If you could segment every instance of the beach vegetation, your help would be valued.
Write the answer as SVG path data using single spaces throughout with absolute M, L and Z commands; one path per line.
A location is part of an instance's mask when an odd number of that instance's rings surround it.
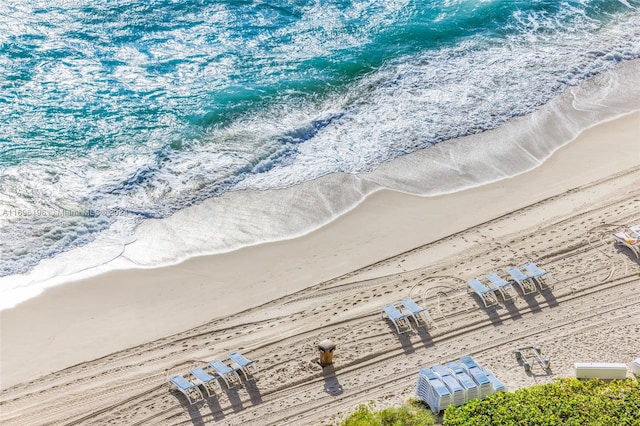
M 431 426 L 435 424 L 435 417 L 426 405 L 418 400 L 412 398 L 398 407 L 392 407 L 376 410 L 373 403 L 359 405 L 349 416 L 342 421 L 341 426 L 405 426 L 409 425 L 414 426 Z
M 460 406 L 448 406 L 444 413 L 443 426 L 496 426 L 519 425 L 555 425 L 600 426 L 610 425 L 625 426 L 640 426 L 640 382 L 632 379 L 616 380 L 606 383 L 599 379 L 581 380 L 567 377 L 548 384 L 531 386 L 511 392 L 500 392 L 493 394 L 482 400 L 477 399 Z

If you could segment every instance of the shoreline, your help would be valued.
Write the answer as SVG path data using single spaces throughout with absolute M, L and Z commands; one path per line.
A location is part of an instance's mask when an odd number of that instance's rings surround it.
M 123 230 L 115 226 L 117 236 L 102 235 L 93 243 L 42 261 L 31 273 L 0 278 L 0 311 L 37 296 L 46 289 L 120 270 L 160 268 L 179 264 L 193 258 L 210 255 L 219 255 L 259 245 L 299 238 L 326 226 L 359 205 L 374 193 L 386 189 L 423 196 L 437 196 L 450 194 L 511 178 L 540 166 L 556 151 L 594 124 L 608 121 L 640 109 L 639 60 L 622 63 L 614 69 L 595 76 L 578 86 L 573 87 L 532 114 L 514 118 L 500 127 L 482 133 L 444 142 L 423 150 L 402 156 L 381 165 L 374 171 L 357 175 L 333 174 L 280 190 L 260 191 L 246 190 L 234 191 L 181 210 L 164 219 L 149 219 L 138 225 L 133 236 L 121 241 Z
M 540 166 L 524 174 L 460 192 L 432 197 L 420 197 L 387 190 L 376 191 L 355 208 L 320 229 L 298 238 L 244 248 L 230 253 L 194 258 L 176 265 L 161 268 L 113 271 L 96 277 L 47 289 L 44 293 L 13 308 L 0 312 L 1 376 L 0 388 L 4 389 L 34 379 L 42 375 L 180 332 L 216 318 L 223 318 L 270 302 L 325 281 L 359 270 L 379 261 L 441 239 L 518 209 L 639 165 L 638 139 L 640 135 L 640 111 L 588 128 L 575 140 L 561 148 Z M 393 273 L 407 269 L 408 265 L 389 265 L 386 273 Z M 464 212 L 471 210 L 474 214 L 445 214 L 441 212 Z M 445 250 L 439 255 L 444 259 L 451 254 Z M 450 249 L 454 253 L 465 248 Z M 549 218 L 557 213 L 549 211 Z M 538 221 L 544 218 L 529 218 Z

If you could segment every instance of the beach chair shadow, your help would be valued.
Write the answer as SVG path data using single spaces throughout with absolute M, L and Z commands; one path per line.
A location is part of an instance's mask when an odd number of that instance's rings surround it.
M 484 310 L 488 317 L 492 325 L 495 327 L 502 325 L 503 322 L 500 314 L 497 309 L 497 306 L 490 306 Z
M 237 413 L 238 412 L 244 410 L 244 406 L 241 398 L 236 387 L 228 388 L 226 392 L 228 398 L 231 405 L 232 410 Z
M 182 398 L 180 402 L 188 414 L 193 425 L 196 426 L 205 426 L 207 425 L 206 421 L 202 417 L 200 412 L 196 406 L 185 403 Z
M 542 308 L 539 302 L 536 298 L 537 294 L 542 294 L 542 292 L 538 293 L 527 294 L 526 296 L 523 296 L 523 300 L 526 302 L 529 307 L 530 311 L 533 313 L 537 313 L 542 311 Z
M 203 420 L 202 415 L 197 404 L 190 404 L 189 400 L 184 397 L 179 391 L 175 389 L 171 389 L 170 393 L 175 396 L 179 403 L 187 413 L 191 421 L 194 426 L 206 426 L 206 422 Z
M 434 346 L 433 340 L 427 328 L 428 323 L 432 321 L 425 308 L 423 308 L 416 303 L 411 298 L 406 298 L 401 301 L 402 306 L 408 311 L 416 326 L 416 331 L 423 342 L 423 345 L 427 348 Z
M 615 246 L 615 250 L 617 254 L 624 256 L 629 258 L 632 262 L 640 264 L 640 259 L 635 253 L 633 250 L 629 249 L 629 247 L 624 245 L 619 244 L 621 245 L 616 244 Z
M 343 393 L 343 388 L 338 379 L 333 365 L 330 365 L 323 368 L 323 374 L 324 384 L 323 388 L 325 392 L 332 396 L 337 396 Z
M 434 341 L 433 343 L 433 338 L 426 328 L 421 328 L 417 330 L 418 337 L 419 336 L 422 341 L 425 348 L 430 348 L 435 346 Z
M 548 306 L 552 308 L 558 306 L 559 304 L 553 293 L 552 288 L 545 288 L 539 293 L 542 295 L 546 302 Z
M 249 381 L 245 383 L 245 388 L 247 391 L 249 395 L 252 405 L 256 405 L 261 403 L 263 402 L 262 397 L 257 385 L 257 381 L 253 380 Z
M 207 405 L 213 416 L 214 421 L 220 421 L 224 419 L 225 415 L 222 407 L 217 397 L 207 398 L 205 401 Z
M 397 338 L 400 343 L 401 347 L 406 355 L 409 355 L 415 353 L 415 349 L 411 340 L 410 337 L 404 334 L 399 334 L 401 335 L 397 335 Z
M 522 318 L 522 314 L 520 312 L 513 299 L 508 299 L 504 301 L 504 306 L 511 317 L 514 321 Z

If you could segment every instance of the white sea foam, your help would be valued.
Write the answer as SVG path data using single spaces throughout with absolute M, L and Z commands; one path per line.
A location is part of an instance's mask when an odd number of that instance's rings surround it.
M 251 107 L 253 93 L 295 71 L 292 78 L 306 78 L 296 65 L 315 58 L 342 60 L 335 52 L 359 49 L 371 41 L 376 31 L 412 12 L 406 1 L 356 2 L 344 11 L 313 4 L 293 5 L 300 18 L 271 31 L 273 17 L 266 8 L 248 17 L 233 16 L 223 3 L 184 12 L 184 19 L 195 24 L 188 32 L 176 26 L 149 33 L 143 41 L 132 40 L 127 7 L 109 29 L 124 42 L 86 42 L 72 35 L 70 44 L 60 44 L 66 36 L 82 29 L 78 24 L 95 25 L 94 17 L 69 18 L 86 12 L 77 2 L 56 1 L 57 8 L 46 9 L 51 2 L 22 0 L 17 6 L 1 5 L 0 44 L 11 44 L 11 37 L 34 37 L 38 52 L 48 59 L 29 70 L 31 76 L 15 85 L 12 100 L 0 104 L 0 116 L 12 117 L 12 125 L 2 128 L 9 143 L 2 157 L 19 159 L 0 170 L 1 275 L 0 288 L 10 292 L 1 300 L 9 305 L 22 298 L 8 295 L 14 287 L 66 281 L 74 274 L 118 257 L 102 269 L 173 263 L 198 254 L 222 252 L 257 243 L 301 235 L 324 224 L 353 207 L 369 193 L 382 186 L 425 195 L 454 191 L 509 176 L 539 164 L 555 149 L 590 124 L 627 111 L 614 105 L 616 95 L 627 106 L 625 96 L 638 95 L 634 88 L 619 91 L 617 73 L 605 71 L 619 61 L 640 57 L 640 15 L 622 14 L 619 19 L 596 21 L 565 1 L 556 15 L 541 11 L 516 12 L 498 37 L 483 34 L 383 62 L 373 71 L 336 90 L 303 95 L 292 86 L 277 94 L 276 101 L 231 114 L 222 124 L 211 124 L 206 86 L 247 91 Z M 539 126 L 550 106 L 533 112 L 559 95 L 565 100 L 550 103 L 557 106 L 575 94 L 576 125 L 555 129 L 549 138 L 528 141 L 525 130 Z M 247 19 L 252 28 L 266 29 L 252 39 L 228 31 L 232 19 Z M 445 21 L 464 11 L 490 4 L 466 1 L 445 2 Z M 457 151 L 445 141 L 478 133 Z M 210 222 L 203 239 L 190 231 L 208 217 Z M 47 9 L 54 24 L 43 25 L 34 15 Z M 260 82 L 249 89 L 242 89 L 244 73 Z M 191 235 L 178 245 L 160 235 L 164 232 L 176 239 Z M 322 69 L 308 68 L 316 80 L 325 78 Z M 536 117 L 532 123 L 518 119 L 503 127 L 514 116 Z M 601 76 L 585 86 L 578 83 L 597 73 Z M 15 275 L 29 270 L 40 262 L 28 277 Z M 281 200 L 265 210 L 266 201 Z M 65 61 L 55 57 L 65 48 Z M 479 158 L 486 164 L 481 168 L 474 165 Z M 134 237 L 131 230 L 142 222 Z M 495 127 L 499 132 L 481 133 Z M 258 216 L 249 224 L 250 213 Z
M 146 220 L 138 226 L 132 239 L 130 227 L 135 222 L 115 222 L 112 234 L 104 233 L 91 243 L 42 262 L 28 274 L 0 278 L 0 309 L 5 309 L 36 295 L 49 286 L 121 268 L 142 268 L 173 264 L 194 256 L 226 252 L 250 245 L 298 237 L 322 226 L 355 207 L 370 194 L 382 188 L 430 196 L 459 191 L 522 173 L 540 165 L 557 149 L 572 140 L 583 130 L 595 124 L 640 109 L 640 60 L 623 64 L 567 91 L 532 114 L 517 118 L 494 130 L 446 142 L 400 157 L 364 174 L 335 173 L 288 188 L 272 190 L 236 190 L 181 210 L 167 218 Z

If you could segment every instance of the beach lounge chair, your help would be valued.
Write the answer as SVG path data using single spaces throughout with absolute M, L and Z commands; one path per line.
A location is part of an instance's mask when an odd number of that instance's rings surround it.
M 510 289 L 515 292 L 512 286 L 511 282 L 505 280 L 495 273 L 490 274 L 486 275 L 487 279 L 498 289 L 504 300 L 507 300 L 513 298 L 513 295 L 508 292 L 509 288 Z
M 232 387 L 229 382 L 229 379 L 237 381 L 238 384 L 241 383 L 240 377 L 237 373 L 236 369 L 230 367 L 225 364 L 219 360 L 214 360 L 208 363 L 208 365 L 215 370 L 216 374 L 224 381 L 228 388 Z
M 530 262 L 523 264 L 523 267 L 540 286 L 541 290 L 545 284 L 543 278 L 550 272 L 540 269 L 535 263 Z
M 250 374 L 254 375 L 258 373 L 258 371 L 254 361 L 246 359 L 241 353 L 237 352 L 232 352 L 234 353 L 229 354 L 229 358 L 234 364 L 234 368 L 241 371 L 244 375 L 246 380 L 248 380 L 248 375 Z
M 399 311 L 392 305 L 387 305 L 383 307 L 383 319 L 386 312 L 387 317 L 392 321 L 397 330 L 398 334 L 402 334 L 411 331 L 412 329 L 408 319 L 408 315 L 403 314 Z
M 417 327 L 427 327 L 427 321 L 429 318 L 428 314 L 425 309 L 418 305 L 411 299 L 407 298 L 402 300 L 401 303 L 406 310 L 409 311 L 415 322 Z
M 214 385 L 221 391 L 222 389 L 217 379 L 209 374 L 201 368 L 195 368 L 189 372 L 197 379 L 193 382 L 196 384 L 202 384 L 207 393 L 207 396 L 210 397 L 215 395 Z
M 534 277 L 529 275 L 525 275 L 519 268 L 515 267 L 511 267 L 504 269 L 510 276 L 520 287 L 522 291 L 523 295 L 531 294 L 537 291 L 535 284 Z
M 476 279 L 472 279 L 467 283 L 470 288 L 481 298 L 486 308 L 497 303 L 497 297 L 495 294 L 495 289 L 489 288 Z
M 196 384 L 192 383 L 186 379 L 181 375 L 176 375 L 169 378 L 170 383 L 174 384 L 179 392 L 185 395 L 191 405 L 192 405 L 204 399 L 204 398 L 200 390 Z
M 627 247 L 635 254 L 636 258 L 640 259 L 640 239 L 632 237 L 622 231 L 612 234 L 616 240 L 616 243 L 623 245 Z

